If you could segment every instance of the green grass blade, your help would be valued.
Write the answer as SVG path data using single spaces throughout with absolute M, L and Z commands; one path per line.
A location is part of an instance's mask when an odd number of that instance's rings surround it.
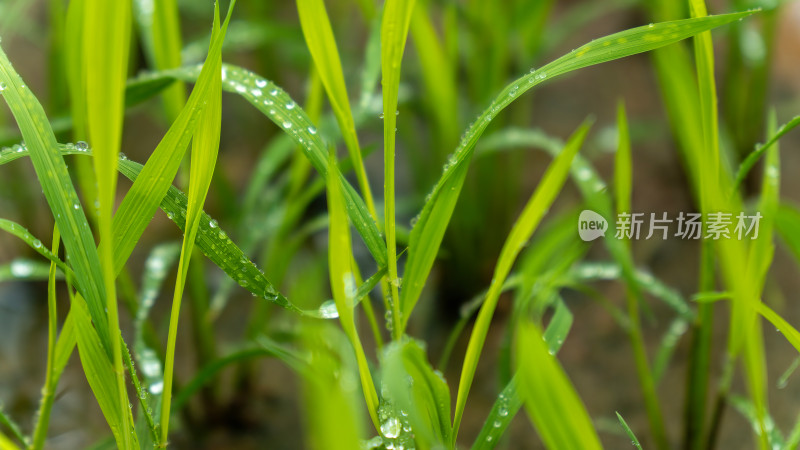
M 54 357 L 53 371 L 58 378 L 64 370 L 77 344 L 75 326 L 74 314 L 71 308 L 64 322 L 56 343 L 56 347 Z
M 159 70 L 175 68 L 181 66 L 181 32 L 177 0 L 161 0 L 153 2 L 146 0 L 135 0 L 133 4 L 135 12 L 135 16 L 144 51 L 150 65 Z M 164 104 L 167 116 L 171 120 L 178 116 L 186 100 L 184 83 L 179 82 L 171 85 L 163 93 Z
M 130 1 L 87 0 L 83 12 L 83 54 L 85 65 L 86 106 L 88 135 L 96 150 L 93 160 L 99 203 L 98 214 L 99 254 L 105 290 L 105 299 L 113 366 L 117 384 L 117 402 L 123 406 L 129 402 L 122 361 L 121 337 L 116 290 L 112 232 L 112 216 L 114 211 L 118 173 L 117 167 L 122 135 L 125 88 L 127 76 L 131 15 Z M 116 436 L 122 449 L 138 448 L 130 434 L 125 431 Z M 122 431 L 132 427 L 131 416 L 123 411 L 120 415 Z
M 679 292 L 664 283 L 645 270 L 635 270 L 634 279 L 642 290 L 661 300 L 682 318 L 690 321 L 694 319 L 695 313 Z M 582 262 L 575 267 L 565 276 L 564 284 L 583 283 L 602 280 L 619 280 L 624 276 L 620 265 L 616 263 L 600 262 Z
M 796 357 L 793 361 L 789 366 L 778 379 L 776 383 L 778 388 L 781 389 L 785 388 L 788 384 L 789 379 L 794 373 L 800 365 L 800 357 Z
M 782 203 L 777 210 L 775 218 L 775 225 L 778 232 L 797 262 L 800 264 L 800 209 L 793 205 L 786 203 Z
M 586 409 L 557 359 L 550 353 L 540 333 L 533 323 L 524 322 L 519 325 L 517 332 L 516 352 L 519 371 L 518 385 L 520 393 L 532 422 L 546 447 L 553 449 L 602 449 L 601 444 Z
M 638 450 L 642 450 L 642 447 L 638 439 L 628 425 L 622 416 L 617 411 L 616 413 L 617 417 L 621 425 L 630 439 L 632 443 Z
M 636 361 L 637 373 L 639 377 L 655 443 L 658 448 L 666 449 L 668 445 L 660 406 L 656 390 L 656 378 L 650 368 L 648 360 L 640 323 L 639 303 L 640 299 L 640 290 L 636 282 L 630 282 L 631 277 L 627 273 L 632 262 L 632 258 L 629 241 L 624 241 L 620 247 L 625 247 L 626 251 L 618 251 L 615 255 L 623 267 L 627 268 L 624 278 L 628 281 L 627 304 L 628 315 L 630 326 L 628 330 Z M 615 169 L 614 176 L 617 214 L 631 212 L 632 196 L 632 162 L 630 138 L 628 128 L 628 122 L 624 104 L 620 102 L 617 115 L 618 137 L 618 147 L 615 159 Z
M 315 66 L 327 93 L 330 103 L 339 125 L 343 137 L 351 158 L 354 162 L 356 177 L 367 207 L 373 218 L 377 218 L 373 197 L 365 169 L 346 88 L 342 66 L 333 32 L 323 0 L 297 0 L 297 5 L 301 27 Z
M 302 311 L 277 291 L 277 290 L 261 271 L 242 251 L 230 238 L 227 233 L 214 218 L 202 212 L 198 227 L 198 234 L 194 244 L 230 277 L 254 295 L 278 304 L 283 307 L 298 312 Z M 170 186 L 166 195 L 162 198 L 160 207 L 182 232 L 186 229 L 186 213 L 189 197 L 174 186 Z M 139 164 L 129 160 L 121 161 L 120 167 L 121 173 L 131 180 L 136 180 L 143 167 Z M 310 310 L 305 313 L 315 315 Z
M 189 187 L 185 230 L 174 293 L 170 318 L 164 369 L 163 392 L 160 421 L 161 435 L 161 442 L 167 442 L 169 428 L 176 343 L 181 302 L 202 211 L 214 171 L 220 143 L 222 106 L 221 67 L 222 61 L 221 52 L 211 52 L 205 64 L 209 67 L 211 78 L 208 89 L 202 99 L 205 105 L 198 119 L 198 123 L 193 133 Z M 236 2 L 233 0 L 230 4 L 224 27 L 220 29 L 219 4 L 215 2 L 215 8 L 212 38 L 213 43 L 221 42 L 224 37 L 227 25 Z
M 556 154 L 563 146 L 563 140 L 549 135 L 542 130 L 537 128 L 531 129 L 512 127 L 505 127 L 503 129 L 486 136 L 476 145 L 475 158 L 492 154 L 502 151 L 511 150 L 518 148 L 535 148 L 542 149 L 551 154 Z
M 769 147 L 766 153 L 760 198 L 757 211 L 763 216 L 759 224 L 759 234 L 763 238 L 754 240 L 751 244 L 748 264 L 755 283 L 757 291 L 761 292 L 766 281 L 767 273 L 772 262 L 774 254 L 774 243 L 773 236 L 775 217 L 778 209 L 780 198 L 780 151 L 779 146 L 776 142 Z M 776 135 L 776 114 L 773 109 L 767 120 L 767 135 Z
M 792 430 L 787 438 L 784 446 L 781 450 L 795 450 L 800 444 L 800 415 L 796 420 Z
M 694 36 L 694 42 L 699 88 L 700 107 L 705 148 L 709 154 L 707 158 L 711 161 L 719 161 L 720 151 L 719 142 L 717 94 L 714 78 L 714 57 L 710 31 L 705 31 Z M 689 5 L 693 18 L 708 16 L 704 0 L 690 0 Z M 710 168 L 714 170 L 700 180 L 708 179 L 713 184 L 719 179 L 719 164 L 713 164 Z M 701 181 L 701 201 L 705 201 L 705 196 L 711 194 L 706 192 L 710 188 L 704 188 L 703 181 Z
M 32 281 L 46 281 L 49 277 L 49 269 L 50 265 L 39 261 L 35 261 L 23 258 L 16 258 L 7 264 L 0 265 L 0 282 L 19 280 Z
M 518 385 L 519 373 L 517 372 L 499 395 L 492 408 L 478 436 L 472 446 L 472 450 L 489 450 L 494 448 L 498 445 L 501 438 L 522 406 L 522 400 L 519 393 Z M 547 344 L 548 350 L 551 355 L 557 354 L 564 342 L 571 328 L 573 318 L 572 314 L 561 299 L 557 300 L 555 312 L 542 337 Z
M 434 371 L 429 364 L 423 347 L 413 339 L 392 343 L 385 349 L 381 359 L 383 370 L 383 382 L 388 388 L 393 404 L 407 413 L 417 444 L 423 448 L 444 448 L 448 446 L 451 438 L 452 430 L 450 422 L 450 394 L 448 386 L 441 373 Z M 413 379 L 414 383 L 409 388 L 408 379 Z
M 364 64 L 361 73 L 361 89 L 359 97 L 359 109 L 366 109 L 374 96 L 374 93 L 381 75 L 381 33 L 382 15 L 377 15 L 371 20 L 370 31 L 366 43 Z
M 176 241 L 156 246 L 152 251 L 145 262 L 144 272 L 142 276 L 141 289 L 138 297 L 139 301 L 134 320 L 134 353 L 143 376 L 143 380 L 146 385 L 150 403 L 154 409 L 153 423 L 158 425 L 160 416 L 160 404 L 163 391 L 163 369 L 162 362 L 152 344 L 148 343 L 146 331 L 154 331 L 147 328 L 148 324 L 147 319 L 172 266 L 176 263 L 180 255 L 181 247 Z M 160 430 L 154 430 L 154 438 L 157 443 L 160 439 Z
M 737 395 L 731 395 L 729 400 L 731 404 L 738 412 L 744 416 L 751 425 L 755 433 L 760 433 L 762 420 L 764 429 L 767 433 L 768 444 L 770 449 L 779 449 L 784 447 L 784 440 L 782 434 L 775 424 L 773 419 L 768 415 L 765 417 L 761 418 L 757 410 L 752 403 L 745 398 Z
M 116 270 L 121 270 L 169 188 L 183 159 L 184 153 L 194 131 L 198 125 L 205 101 L 209 97 L 213 80 L 220 68 L 212 64 L 206 64 L 199 74 L 197 83 L 184 108 L 151 155 L 140 175 L 123 200 L 114 218 L 114 250 Z M 221 31 L 215 34 L 210 44 L 207 61 L 211 62 L 220 57 L 222 44 L 230 15 L 223 24 Z
M 756 311 L 760 298 L 761 283 L 746 276 L 745 258 L 746 247 L 741 241 L 730 241 L 719 243 L 717 249 L 725 279 L 733 294 L 727 352 L 734 357 L 743 352 L 743 367 L 750 396 L 758 414 L 761 431 L 754 437 L 762 449 L 768 448 L 768 440 L 764 420 L 767 415 L 766 382 L 766 370 L 764 356 L 763 337 L 761 333 L 760 322 L 756 320 Z M 737 211 L 739 200 L 736 196 L 726 198 L 731 182 L 727 167 L 721 164 L 718 120 L 717 93 L 714 74 L 714 52 L 710 32 L 698 34 L 694 39 L 695 59 L 697 70 L 704 148 L 697 154 L 701 211 L 706 213 L 712 211 Z M 689 6 L 693 17 L 707 17 L 705 0 L 691 0 Z M 753 261 L 752 257 L 746 260 L 748 266 Z M 727 380 L 720 384 L 726 389 Z
M 117 381 L 114 375 L 114 368 L 92 324 L 87 308 L 80 297 L 76 295 L 71 303 L 75 322 L 75 328 L 78 349 L 81 361 L 87 380 L 110 427 L 118 446 L 122 446 L 126 440 L 130 441 L 129 445 L 138 446 L 132 425 L 132 416 L 127 422 L 123 422 L 122 415 L 132 415 L 127 402 L 120 404 L 118 400 L 117 389 Z M 129 428 L 122 428 L 123 423 L 129 424 Z M 126 434 L 125 438 L 120 434 Z
M 520 396 L 518 386 L 519 375 L 517 372 L 500 394 L 494 404 L 478 436 L 472 446 L 472 450 L 489 450 L 493 449 L 498 445 L 501 438 L 522 406 L 522 400 Z
M 58 148 L 54 135 L 41 105 L 13 68 L 5 53 L 0 48 L 0 84 L 4 85 L 3 96 L 16 120 L 24 139 L 47 202 L 54 215 L 55 221 L 62 233 L 62 239 L 76 276 L 76 284 L 84 296 L 101 341 L 110 346 L 107 316 L 105 312 L 105 291 L 99 257 L 89 225 L 70 178 L 66 164 Z
M 585 252 L 587 246 L 579 241 L 573 227 L 577 219 L 577 214 L 569 213 L 550 221 L 546 227 L 541 230 L 522 256 L 518 272 L 509 276 L 500 291 L 517 290 L 514 300 L 516 307 L 525 307 L 534 299 L 537 313 L 543 313 L 546 307 L 552 305 L 551 301 L 536 301 L 546 296 L 545 292 L 553 293 L 555 289 L 569 285 L 563 282 L 564 274 Z M 439 367 L 444 369 L 453 347 L 467 323 L 483 304 L 486 298 L 486 291 L 478 294 L 471 300 L 463 304 L 459 312 L 459 321 L 453 329 L 440 359 Z M 548 329 L 547 333 L 561 334 L 564 330 Z M 558 260 L 558 264 L 552 265 L 554 257 Z M 562 324 L 560 320 L 550 325 Z
M 542 82 L 578 69 L 653 50 L 679 41 L 700 33 L 745 17 L 754 13 L 750 11 L 739 13 L 659 23 L 627 30 L 604 37 L 587 44 L 508 85 L 468 129 L 461 142 L 446 165 L 443 173 L 430 195 L 412 231 L 403 281 L 402 300 L 404 315 L 407 318 L 417 301 L 429 274 L 465 179 L 466 171 L 478 140 L 493 118 L 521 95 Z
M 380 422 L 377 415 L 379 402 L 364 351 L 356 329 L 354 312 L 356 289 L 353 262 L 350 238 L 350 230 L 347 218 L 342 187 L 338 176 L 329 176 L 327 181 L 329 220 L 329 248 L 328 253 L 330 281 L 334 299 L 338 313 L 340 322 L 355 352 L 363 392 L 370 416 L 376 429 L 380 429 Z M 332 151 L 329 160 L 329 170 L 337 171 L 335 156 Z
M 407 309 L 402 307 L 402 300 L 399 294 L 400 281 L 398 277 L 396 238 L 395 175 L 395 152 L 396 142 L 398 93 L 400 80 L 401 64 L 415 2 L 415 0 L 387 0 L 384 9 L 381 33 L 381 63 L 383 98 L 384 184 L 384 213 L 388 266 L 388 278 L 391 294 L 388 300 L 392 315 L 392 332 L 395 339 L 403 334 L 407 318 L 404 314 Z
M 60 374 L 57 370 L 56 362 L 57 328 L 58 313 L 56 303 L 56 275 L 57 267 L 55 263 L 51 262 L 48 281 L 48 341 L 45 383 L 42 389 L 42 395 L 33 434 L 32 448 L 37 449 L 43 448 L 47 433 L 53 403 L 55 399 L 55 392 Z M 56 226 L 53 235 L 52 251 L 57 254 L 60 244 L 60 237 Z
M 64 67 L 68 84 L 70 114 L 69 119 L 72 126 L 72 134 L 74 141 L 87 140 L 87 121 L 88 117 L 87 108 L 87 65 L 85 60 L 84 41 L 84 20 L 86 5 L 86 0 L 75 0 L 69 2 L 65 21 L 64 38 Z M 94 203 L 98 198 L 98 191 L 92 167 L 93 161 L 81 160 L 76 162 L 77 182 L 88 205 Z M 96 221 L 97 209 L 92 207 L 89 211 L 90 218 Z M 54 131 L 59 132 L 54 126 Z
M 12 436 L 24 445 L 28 445 L 28 440 L 22 433 L 20 428 L 3 410 L 2 405 L 0 405 L 0 426 L 4 427 L 11 432 Z M 0 431 L 0 442 L 2 448 L 18 448 Z
M 7 450 L 19 450 L 20 448 L 13 442 L 3 433 L 0 430 L 0 447 L 1 447 Z M 0 414 L 1 417 L 3 415 L 1 414 Z
M 27 244 L 31 248 L 57 266 L 63 274 L 72 277 L 72 270 L 51 251 L 47 247 L 43 245 L 41 241 L 33 236 L 27 229 L 16 223 L 5 219 L 0 219 L 0 229 L 1 229 L 17 237 Z
M 234 93 L 244 98 L 273 122 L 300 147 L 316 171 L 324 178 L 328 176 L 327 145 L 323 140 L 320 132 L 299 105 L 282 89 L 274 83 L 244 69 L 223 63 L 223 90 Z M 379 267 L 386 267 L 386 245 L 364 201 L 350 184 L 340 175 L 343 184 L 348 215 Z M 137 80 L 134 84 L 147 84 L 166 79 L 180 79 L 186 81 L 197 81 L 200 65 L 186 68 L 161 72 L 145 76 Z
M 441 40 L 438 36 L 432 22 L 428 4 L 420 4 L 413 13 L 410 25 L 410 29 L 419 59 L 425 88 L 424 93 L 426 102 L 431 109 L 436 123 L 436 133 L 440 135 L 439 141 L 443 146 L 439 151 L 439 156 L 454 144 L 459 132 L 458 112 L 458 95 L 455 71 L 447 57 Z
M 235 351 L 214 361 L 200 370 L 182 389 L 175 397 L 174 402 L 175 410 L 180 410 L 193 395 L 223 370 L 235 364 L 245 360 L 257 358 L 274 357 L 284 362 L 295 371 L 303 375 L 310 375 L 312 371 L 303 355 L 292 349 L 288 348 L 265 337 L 261 337 L 257 339 L 259 346 Z
M 800 125 L 800 116 L 796 116 L 788 122 L 783 125 L 772 133 L 770 138 L 763 144 L 759 144 L 745 159 L 740 165 L 735 177 L 734 187 L 740 187 L 749 172 L 766 151 L 779 141 L 784 135 L 799 125 Z
M 548 349 L 551 354 L 557 354 L 565 340 L 572 326 L 573 320 L 573 315 L 561 299 L 556 304 L 554 313 L 543 335 L 543 339 L 548 343 Z
M 618 146 L 615 158 L 614 182 L 617 212 L 620 213 L 624 212 L 631 213 L 632 181 L 632 162 L 630 138 L 628 130 L 628 122 L 624 103 L 621 100 L 618 105 L 617 119 L 618 137 Z
M 560 155 L 558 155 L 547 170 L 533 195 L 526 205 L 513 227 L 503 247 L 494 272 L 493 280 L 473 329 L 462 368 L 454 419 L 454 444 L 475 372 L 492 317 L 498 301 L 501 288 L 510 272 L 517 255 L 531 236 L 560 191 L 568 175 L 571 163 L 581 146 L 589 130 L 589 124 L 585 123 L 573 134 Z
M 229 237 L 227 233 L 214 218 L 202 212 L 195 245 L 231 278 L 257 297 L 275 303 L 284 308 L 313 318 L 338 318 L 334 303 L 323 303 L 318 309 L 303 309 L 291 302 L 277 290 L 257 265 L 251 261 Z M 185 230 L 188 199 L 186 194 L 171 185 L 162 200 L 160 207 L 181 231 Z M 44 256 L 67 270 L 68 277 L 72 273 L 68 266 L 54 256 L 44 247 L 36 248 L 36 239 L 17 224 L 0 219 L 0 229 L 4 225 Z M 368 295 L 386 273 L 386 267 L 377 271 L 358 287 L 355 299 L 356 304 Z M 142 170 L 142 165 L 122 157 L 118 168 L 125 177 L 135 182 Z M 29 155 L 29 151 L 20 147 L 20 151 L 0 151 L 0 165 Z M 74 144 L 58 145 L 62 155 L 74 155 L 91 156 L 90 149 L 76 148 Z M 28 273 L 30 270 L 20 264 L 18 273 Z M 41 272 L 41 279 L 47 279 L 46 264 Z M 9 274 L 14 273 L 12 265 L 9 269 Z
M 763 303 L 759 303 L 758 312 L 772 324 L 791 344 L 800 353 L 800 332 L 774 311 Z
M 654 381 L 656 385 L 662 380 L 670 363 L 671 359 L 680 340 L 686 333 L 689 327 L 687 319 L 680 317 L 673 320 L 663 335 L 657 352 L 653 362 L 652 372 Z
M 137 438 L 141 447 L 158 447 L 161 443 L 158 434 L 158 429 L 153 417 L 152 399 L 149 391 L 145 389 L 139 379 L 134 366 L 134 362 L 126 343 L 122 340 L 123 361 L 128 374 L 131 378 L 135 394 L 140 406 L 139 417 L 136 430 Z
M 654 441 L 657 448 L 667 449 L 668 445 L 664 423 L 656 387 L 657 382 L 649 363 L 643 336 L 640 316 L 641 290 L 638 281 L 631 275 L 633 263 L 630 241 L 613 242 L 612 237 L 606 237 L 605 241 L 613 255 L 623 269 L 623 278 L 627 285 L 626 303 L 629 322 L 628 332 L 637 371 Z M 615 170 L 614 174 L 616 205 L 617 214 L 630 213 L 632 201 L 632 158 L 628 122 L 624 104 L 620 102 L 617 115 L 618 137 L 618 145 L 615 161 Z M 589 198 L 601 196 L 596 194 Z
M 361 424 L 354 399 L 358 394 L 353 383 L 345 384 L 345 377 L 353 377 L 352 368 L 345 364 L 342 358 L 348 350 L 336 338 L 341 336 L 334 334 L 330 328 L 317 325 L 304 329 L 302 333 L 306 348 L 311 354 L 310 365 L 311 371 L 303 377 L 303 401 L 305 406 L 307 427 L 306 431 L 307 447 L 313 450 L 351 450 L 360 448 Z

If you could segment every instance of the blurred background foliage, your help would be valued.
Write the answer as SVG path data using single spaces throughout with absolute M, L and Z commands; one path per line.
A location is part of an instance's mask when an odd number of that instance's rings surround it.
M 616 107 L 621 98 L 627 106 L 634 162 L 633 211 L 677 213 L 696 209 L 681 157 L 680 111 L 669 111 L 668 61 L 648 54 L 585 70 L 535 90 L 494 120 L 480 144 L 460 202 L 409 333 L 428 342 L 434 362 L 450 349 L 455 359 L 441 368 L 449 380 L 456 380 L 466 333 L 446 348 L 447 337 L 461 316 L 461 308 L 488 286 L 504 239 L 550 157 L 533 149 L 561 142 L 589 115 L 596 119 L 595 127 L 581 152 L 610 181 L 617 146 Z M 419 0 L 412 22 L 399 94 L 398 125 L 398 219 L 401 249 L 415 216 L 466 128 L 508 82 L 594 38 L 651 22 L 688 17 L 684 2 L 624 0 L 501 0 Z M 264 358 L 278 346 L 296 343 L 295 319 L 286 311 L 256 300 L 200 257 L 191 269 L 188 293 L 192 318 L 181 329 L 176 377 L 186 384 L 198 370 L 242 349 L 252 352 L 218 373 L 186 403 L 175 444 L 188 448 L 296 448 L 303 442 L 299 385 L 282 361 Z M 325 192 L 307 162 L 286 137 L 238 96 L 224 95 L 220 157 L 205 208 L 286 296 L 305 308 L 315 308 L 327 297 Z M 723 150 L 733 167 L 763 139 L 768 106 L 774 108 L 782 124 L 800 109 L 800 1 L 785 1 L 778 8 L 715 32 Z M 612 445 L 629 445 L 609 411 L 620 411 L 634 430 L 647 427 L 624 332 L 605 311 L 604 302 L 618 303 L 625 295 L 620 285 L 601 281 L 588 296 L 566 291 L 576 323 L 560 357 L 602 432 L 612 430 Z M 282 86 L 331 136 L 336 134 L 318 75 L 314 73 L 293 2 L 239 1 L 224 44 L 223 61 L 244 67 Z M 64 45 L 66 3 L 61 0 L 4 0 L 0 5 L 0 37 L 13 63 L 45 106 L 61 142 L 72 140 Z M 373 190 L 380 193 L 382 136 L 377 5 L 368 0 L 327 2 Z M 44 362 L 31 357 L 45 347 L 45 283 L 18 281 L 0 283 L 0 402 L 15 417 L 33 417 Z M 98 441 L 105 433 L 102 419 L 74 357 L 60 388 L 52 426 L 52 448 L 78 448 Z M 46 243 L 53 223 L 29 163 L 14 163 L 0 168 L 0 216 L 25 224 Z M 672 239 L 634 242 L 634 261 L 686 297 L 697 290 L 699 245 Z M 501 325 L 491 329 L 485 356 L 477 373 L 472 411 L 464 417 L 464 443 L 474 438 L 499 388 L 509 379 L 509 338 Z M 128 158 L 144 163 L 176 113 L 164 96 L 128 108 L 122 147 Z M 209 2 L 179 1 L 183 65 L 202 62 L 208 47 Z M 671 439 L 679 441 L 688 343 L 683 339 L 659 386 Z M 774 299 L 786 319 L 796 323 L 800 309 L 792 294 L 800 289 L 791 253 L 779 250 L 765 294 Z M 122 291 L 135 292 L 152 248 L 181 239 L 180 234 L 159 211 L 120 282 Z M 138 1 L 129 68 L 131 77 L 157 66 L 142 34 L 149 1 Z M 783 201 L 800 202 L 798 136 L 794 133 L 783 141 Z M 795 381 L 773 392 L 772 415 L 785 428 L 795 420 L 800 386 Z M 643 321 L 648 348 L 654 351 L 671 323 L 667 307 L 657 303 Z M 719 448 L 740 448 L 748 433 L 746 420 L 733 412 L 724 417 Z M 158 349 L 167 325 L 169 289 L 163 289 L 144 335 Z M 0 235 L 0 265 L 13 271 L 13 263 L 35 255 L 29 248 L 7 235 Z M 781 372 L 794 360 L 793 350 L 779 336 L 766 336 L 769 362 Z M 518 418 L 512 425 L 505 448 L 532 448 L 535 437 L 526 420 Z M 6 107 L 0 108 L 0 146 L 18 144 L 20 135 Z M 711 13 L 737 11 L 771 2 L 747 0 L 709 2 Z M 568 184 L 554 212 L 568 214 L 581 204 L 577 188 Z M 713 345 L 723 347 L 726 320 L 715 321 Z M 495 323 L 506 324 L 512 307 L 502 302 Z M 754 170 L 744 189 L 753 194 L 761 183 Z M 369 261 L 367 250 L 355 239 L 357 261 Z M 602 248 L 592 247 L 588 259 L 608 258 Z M 133 319 L 123 310 L 123 331 Z

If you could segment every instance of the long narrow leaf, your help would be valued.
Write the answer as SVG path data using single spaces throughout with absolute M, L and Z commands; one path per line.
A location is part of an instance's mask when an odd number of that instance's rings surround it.
M 58 148 L 57 143 L 42 106 L 13 68 L 5 53 L 0 48 L 0 84 L 4 85 L 3 96 L 16 120 L 24 139 L 43 192 L 57 224 L 63 235 L 63 241 L 73 269 L 76 275 L 76 283 L 87 304 L 101 342 L 110 344 L 108 326 L 105 310 L 105 291 L 99 257 L 89 225 L 69 175 L 66 164 Z
M 384 186 L 384 213 L 388 266 L 388 277 L 390 290 L 389 305 L 391 312 L 393 336 L 396 338 L 403 334 L 407 318 L 399 292 L 400 284 L 397 265 L 395 197 L 395 156 L 398 95 L 402 59 L 414 6 L 416 0 L 387 0 L 384 9 L 381 31 L 381 63 L 383 98 Z
M 221 49 L 230 15 L 228 15 L 219 33 L 215 34 L 211 42 L 207 61 L 200 73 L 197 83 L 184 108 L 148 160 L 137 179 L 123 200 L 115 216 L 113 225 L 114 239 L 115 270 L 121 270 L 171 185 L 180 165 L 192 134 L 198 125 L 204 102 L 209 97 L 214 77 L 219 76 L 220 66 L 210 63 L 221 58 Z
M 193 134 L 188 198 L 185 230 L 171 310 L 165 359 L 160 425 L 161 429 L 161 442 L 167 442 L 168 436 L 177 335 L 181 302 L 203 207 L 215 168 L 220 143 L 222 106 L 221 67 L 222 62 L 221 53 L 212 50 L 205 64 L 210 72 L 211 78 L 207 90 L 202 98 L 204 106 Z M 215 11 L 212 36 L 212 45 L 221 43 L 224 38 L 227 25 L 236 2 L 232 0 L 230 4 L 225 23 L 220 30 L 219 3 L 215 3 Z
M 514 225 L 503 247 L 494 272 L 493 280 L 480 311 L 471 335 L 463 365 L 460 380 L 454 420 L 454 441 L 457 434 L 477 365 L 499 297 L 501 289 L 520 251 L 531 236 L 560 191 L 568 175 L 571 163 L 581 146 L 589 130 L 589 124 L 585 123 L 574 133 L 561 153 L 548 168 L 537 188 Z
M 516 353 L 520 374 L 518 382 L 520 392 L 529 415 L 545 445 L 551 449 L 602 449 L 601 444 L 586 409 L 557 359 L 550 354 L 540 333 L 534 324 L 524 322 L 519 325 L 517 333 Z
M 274 83 L 244 69 L 227 64 L 223 64 L 222 80 L 223 90 L 234 93 L 244 98 L 273 122 L 302 149 L 311 164 L 323 178 L 327 178 L 328 170 L 327 145 L 323 140 L 320 132 L 300 106 L 282 89 Z M 379 267 L 386 267 L 386 245 L 370 212 L 364 201 L 346 179 L 340 174 L 343 185 L 348 215 Z M 163 84 L 165 80 L 178 79 L 186 81 L 199 81 L 200 65 L 146 75 L 134 82 L 139 85 Z
M 329 176 L 327 184 L 330 225 L 329 226 L 329 240 L 330 244 L 328 254 L 330 281 L 334 299 L 338 312 L 340 322 L 355 352 L 363 392 L 371 418 L 376 429 L 380 429 L 380 422 L 377 415 L 379 402 L 364 351 L 356 329 L 354 312 L 356 289 L 350 238 L 350 230 L 345 210 L 341 184 L 338 176 Z M 333 152 L 329 160 L 329 167 L 333 172 L 337 170 Z
M 341 63 L 333 32 L 323 0 L 297 0 L 298 12 L 303 33 L 315 66 L 326 91 L 354 166 L 358 183 L 367 206 L 373 218 L 377 217 L 371 190 L 362 159 L 361 151 L 350 106 Z
M 754 13 L 750 11 L 739 13 L 659 23 L 636 28 L 617 33 L 595 40 L 509 84 L 469 128 L 445 167 L 444 173 L 431 193 L 412 231 L 409 244 L 408 255 L 401 293 L 404 316 L 407 317 L 419 298 L 440 246 L 443 237 L 463 185 L 467 169 L 478 140 L 493 118 L 511 103 L 533 87 L 545 81 L 578 69 L 653 50 L 745 17 Z

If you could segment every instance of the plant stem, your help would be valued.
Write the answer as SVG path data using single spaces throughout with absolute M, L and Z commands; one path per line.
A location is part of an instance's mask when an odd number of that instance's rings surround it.
M 630 323 L 629 334 L 634 356 L 637 373 L 640 383 L 651 430 L 656 449 L 667 450 L 669 446 L 654 381 L 647 357 L 644 340 L 642 335 L 637 295 L 629 291 L 627 298 L 627 306 Z
M 713 318 L 713 303 L 700 303 L 691 341 L 687 379 L 685 414 L 685 427 L 684 448 L 692 450 L 702 450 L 705 443 L 705 421 L 707 401 Z M 701 247 L 699 292 L 708 292 L 714 289 L 714 255 L 712 246 L 708 241 L 704 241 Z
M 34 430 L 32 442 L 28 448 L 33 449 L 40 449 L 44 448 L 50 416 L 54 399 L 55 389 L 59 378 L 55 372 L 55 358 L 57 327 L 56 283 L 56 264 L 51 262 L 48 286 L 48 339 L 47 358 L 46 377 L 42 392 L 42 397 L 38 417 Z M 57 224 L 53 232 L 52 253 L 58 255 L 60 243 L 60 236 Z
M 735 358 L 727 354 L 722 376 L 720 380 L 713 411 L 711 415 L 711 421 L 705 448 L 710 449 L 715 448 L 717 438 L 719 433 L 723 415 L 727 405 L 727 397 L 730 390 L 732 380 L 735 367 Z

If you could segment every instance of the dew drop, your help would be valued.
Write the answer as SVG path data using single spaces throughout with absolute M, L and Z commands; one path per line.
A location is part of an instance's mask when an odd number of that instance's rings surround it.
M 288 129 L 292 127 L 292 125 L 290 121 L 283 121 L 282 125 L 283 125 L 284 128 Z
M 338 311 L 335 304 L 334 300 L 330 300 L 323 303 L 319 308 L 319 312 L 322 318 L 338 318 Z
M 397 418 L 391 417 L 382 424 L 381 425 L 381 432 L 386 438 L 390 439 L 394 439 L 398 437 L 400 433 L 401 427 L 400 423 Z
M 157 381 L 159 382 L 154 383 L 149 387 L 149 391 L 153 394 L 156 395 L 160 395 L 163 390 L 163 382 L 161 381 Z
M 0 83 L 0 92 L 3 92 L 6 88 L 7 87 L 5 83 L 1 82 Z
M 257 87 L 262 88 L 263 88 L 267 85 L 267 81 L 263 79 L 257 79 L 255 83 Z
M 239 93 L 244 93 L 246 90 L 245 86 L 241 85 L 236 85 L 235 90 Z
M 273 89 L 270 91 L 270 95 L 275 96 L 279 95 L 278 94 L 278 90 L 277 89 Z
M 262 95 L 262 91 L 259 89 L 254 89 L 250 91 L 252 95 L 256 97 L 260 97 Z
M 12 274 L 17 277 L 25 277 L 30 276 L 33 272 L 33 267 L 29 263 L 22 261 L 12 261 L 10 269 Z
M 286 109 L 291 110 L 295 108 L 296 107 L 296 103 L 292 101 L 286 105 Z
M 307 128 L 307 129 L 310 134 L 315 135 L 317 133 L 317 129 L 315 127 L 311 126 Z
M 83 141 L 79 141 L 75 144 L 75 148 L 80 151 L 84 151 L 88 150 L 89 146 L 87 142 Z
M 209 227 L 213 229 L 218 227 L 218 223 L 217 221 L 212 219 L 209 223 Z

